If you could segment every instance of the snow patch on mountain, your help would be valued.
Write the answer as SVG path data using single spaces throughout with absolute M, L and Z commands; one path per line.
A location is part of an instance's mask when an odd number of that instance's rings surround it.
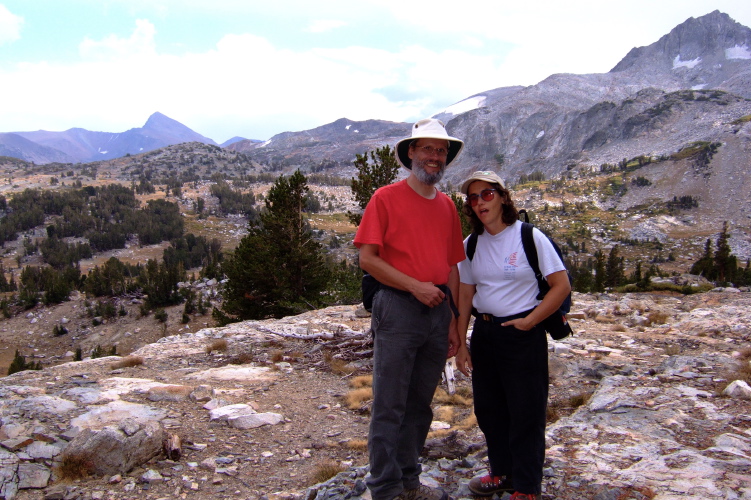
M 452 105 L 445 109 L 442 113 L 449 113 L 455 115 L 461 114 L 471 110 L 479 108 L 483 106 L 485 102 L 486 98 L 485 96 L 475 96 L 464 100 Z
M 673 65 L 672 69 L 676 69 L 680 67 L 685 67 L 691 69 L 698 65 L 701 61 L 701 57 L 691 60 L 685 61 L 681 60 L 680 55 L 677 55 L 673 61 Z
M 751 51 L 748 46 L 744 44 L 743 46 L 736 45 L 733 47 L 725 49 L 725 55 L 726 59 L 751 59 Z

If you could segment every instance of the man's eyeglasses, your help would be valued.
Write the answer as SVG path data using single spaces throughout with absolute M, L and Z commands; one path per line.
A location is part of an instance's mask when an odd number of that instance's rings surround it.
M 494 199 L 495 195 L 497 191 L 496 189 L 484 189 L 478 194 L 470 194 L 467 198 L 469 202 L 472 207 L 476 206 L 478 204 L 480 197 L 484 201 L 488 202 Z
M 421 150 L 425 154 L 429 156 L 433 154 L 437 154 L 439 156 L 444 157 L 448 155 L 448 150 L 444 148 L 435 148 L 426 144 L 425 146 L 414 146 L 416 150 Z

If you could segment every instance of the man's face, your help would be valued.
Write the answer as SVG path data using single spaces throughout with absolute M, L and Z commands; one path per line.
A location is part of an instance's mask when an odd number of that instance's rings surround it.
M 430 185 L 436 185 L 441 179 L 445 171 L 448 148 L 448 141 L 439 139 L 419 139 L 412 144 L 408 151 L 408 155 L 412 162 L 412 171 L 418 179 L 425 184 Z

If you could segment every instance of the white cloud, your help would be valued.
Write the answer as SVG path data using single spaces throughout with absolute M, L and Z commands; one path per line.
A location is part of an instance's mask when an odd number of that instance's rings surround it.
M 2 4 L 0 4 L 0 45 L 20 39 L 21 28 L 25 19 L 12 13 Z
M 61 130 L 74 126 L 115 132 L 140 125 L 157 110 L 220 142 L 236 134 L 261 140 L 284 130 L 304 130 L 341 118 L 407 121 L 428 116 L 465 97 L 502 86 L 535 84 L 554 73 L 608 72 L 632 47 L 651 44 L 690 16 L 700 16 L 716 8 L 733 15 L 726 7 L 739 1 L 717 0 L 706 9 L 706 0 L 683 0 L 680 4 L 635 0 L 621 5 L 588 0 L 489 3 L 485 0 L 465 0 L 461 5 L 445 0 L 365 0 L 354 4 L 348 0 L 252 2 L 238 0 L 109 0 L 110 5 L 123 4 L 137 21 L 131 34 L 82 39 L 79 45 L 80 60 L 74 63 L 50 62 L 3 63 L 0 67 L 0 83 L 4 94 L 21 96 L 3 104 L 2 130 Z M 156 31 L 171 21 L 167 14 L 179 9 L 184 18 L 203 13 L 208 27 L 216 19 L 209 16 L 251 16 L 269 23 L 269 39 L 250 33 L 227 34 L 211 47 L 175 55 L 175 41 L 166 36 L 158 38 L 173 54 L 166 53 L 155 41 Z M 302 28 L 311 33 L 328 33 L 328 43 L 336 43 L 334 29 L 363 26 L 376 23 L 380 41 L 365 29 L 360 43 L 374 45 L 322 48 L 313 46 L 291 49 Z M 17 36 L 23 19 L 12 15 L 0 4 L 0 44 Z M 745 57 L 749 49 L 732 48 L 726 57 Z M 80 0 L 81 4 L 99 5 L 98 0 Z
M 13 130 L 62 130 L 76 125 L 93 130 L 117 132 L 142 124 L 151 113 L 159 111 L 210 137 L 220 141 L 237 134 L 262 139 L 283 130 L 301 130 L 328 123 L 342 117 L 358 120 L 374 118 L 398 121 L 432 114 L 439 105 L 467 92 L 466 78 L 454 80 L 441 77 L 448 67 L 466 73 L 475 65 L 487 65 L 486 59 L 466 53 L 440 53 L 417 47 L 409 47 L 397 52 L 360 47 L 295 51 L 278 48 L 264 38 L 249 34 L 224 36 L 211 51 L 178 56 L 159 53 L 154 47 L 155 28 L 149 21 L 140 20 L 129 38 L 109 36 L 99 40 L 86 39 L 80 46 L 82 60 L 72 65 L 50 62 L 26 63 L 0 69 L 0 79 L 8 95 L 33 95 L 36 112 L 29 108 L 27 99 L 19 99 L 4 104 L 4 122 L 15 124 Z M 381 91 L 388 87 L 406 87 L 410 96 L 393 101 Z M 480 88 L 488 86 L 489 81 L 481 80 Z M 212 123 L 212 130 L 203 128 Z
M 322 33 L 330 31 L 347 25 L 347 23 L 343 21 L 339 20 L 313 20 L 310 24 L 305 31 L 312 33 Z
M 126 39 L 117 37 L 116 35 L 110 35 L 102 40 L 92 40 L 85 36 L 79 47 L 79 52 L 84 59 L 101 60 L 108 60 L 119 59 L 125 57 L 151 55 L 155 53 L 155 49 L 154 36 L 156 32 L 154 25 L 147 20 L 141 19 L 136 20 L 136 27 L 132 35 Z

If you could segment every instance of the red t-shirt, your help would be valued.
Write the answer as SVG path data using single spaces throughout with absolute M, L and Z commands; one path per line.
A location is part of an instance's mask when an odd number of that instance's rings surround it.
M 367 206 L 353 243 L 359 248 L 364 244 L 374 244 L 379 246 L 379 256 L 396 269 L 420 281 L 438 284 L 447 284 L 450 267 L 464 260 L 465 255 L 459 218 L 453 201 L 443 193 L 437 191 L 434 199 L 427 199 L 419 195 L 407 184 L 406 179 L 378 189 L 372 197 Z

